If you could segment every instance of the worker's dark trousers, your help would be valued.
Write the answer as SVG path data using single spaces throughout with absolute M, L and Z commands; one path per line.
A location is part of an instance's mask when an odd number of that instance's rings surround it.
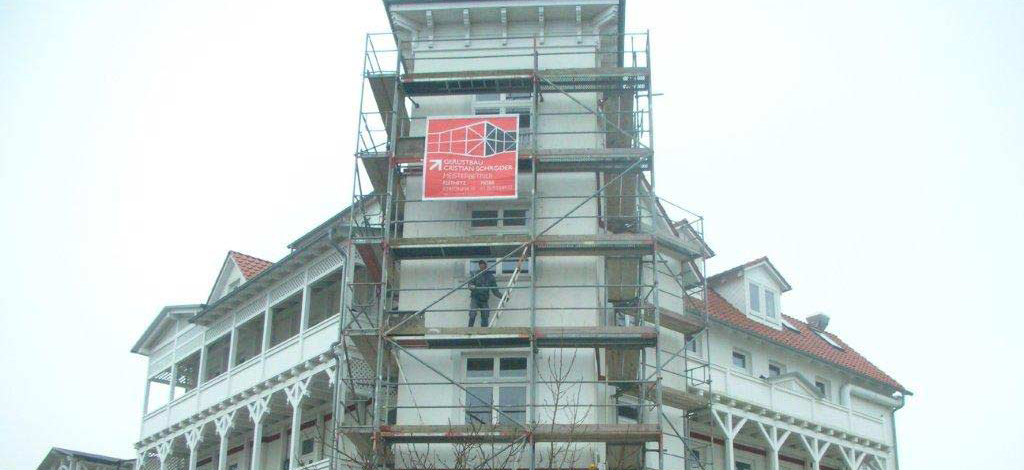
M 469 321 L 468 326 L 473 327 L 477 316 L 477 312 L 480 311 L 481 321 L 481 327 L 489 327 L 489 299 L 481 299 L 471 298 L 471 305 L 469 315 Z

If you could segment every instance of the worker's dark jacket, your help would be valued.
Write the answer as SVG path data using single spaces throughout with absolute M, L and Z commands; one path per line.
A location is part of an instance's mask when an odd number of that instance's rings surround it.
M 471 298 L 475 300 L 486 301 L 489 293 L 493 293 L 494 296 L 500 298 L 501 294 L 497 288 L 494 274 L 490 271 L 486 271 L 470 281 L 469 286 L 471 290 Z

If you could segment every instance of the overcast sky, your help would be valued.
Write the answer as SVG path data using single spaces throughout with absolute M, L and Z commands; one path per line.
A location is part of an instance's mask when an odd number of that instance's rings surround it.
M 656 122 L 658 195 L 705 215 L 714 272 L 767 254 L 795 288 L 783 297 L 783 312 L 801 318 L 820 310 L 832 316 L 831 329 L 915 393 L 897 417 L 903 469 L 1019 468 L 1024 456 L 1021 365 L 1022 267 L 1024 255 L 1024 5 L 1019 1 L 959 1 L 661 2 L 630 0 L 627 28 L 652 32 Z M 51 445 L 129 458 L 139 430 L 146 359 L 128 351 L 163 305 L 203 302 L 229 248 L 275 261 L 286 253 L 285 245 L 339 210 L 349 201 L 363 34 L 388 29 L 380 2 L 318 1 L 13 1 L 0 2 L 0 342 L 0 470 L 34 469 Z

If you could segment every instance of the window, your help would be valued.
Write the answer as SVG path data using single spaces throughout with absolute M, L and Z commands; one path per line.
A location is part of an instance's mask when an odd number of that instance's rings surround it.
M 270 342 L 269 347 L 273 347 L 297 335 L 300 329 L 301 312 L 301 308 L 303 297 L 301 290 L 277 304 L 271 308 L 271 323 Z
M 165 406 L 169 402 L 170 394 L 171 368 L 168 368 L 151 377 L 147 383 L 148 388 L 146 406 L 145 412 L 147 413 Z
M 760 289 L 758 285 L 750 283 L 749 286 L 749 307 L 751 311 L 759 313 L 761 312 L 760 301 Z
M 825 341 L 831 346 L 840 350 L 844 349 L 834 340 L 828 335 L 823 332 L 821 332 L 812 328 L 812 331 L 818 336 Z
M 698 353 L 698 343 L 699 339 L 691 334 L 685 334 L 684 337 L 685 345 L 685 349 L 691 353 L 696 354 Z
M 732 363 L 734 367 L 744 370 L 747 370 L 748 363 L 748 359 L 746 354 L 738 351 L 732 351 Z
M 830 383 L 825 379 L 819 378 L 815 378 L 815 386 L 824 396 L 826 400 L 830 399 Z
M 226 334 L 207 345 L 206 350 L 206 358 L 204 382 L 214 379 L 227 371 L 230 348 L 230 334 Z
M 502 358 L 466 358 L 466 381 L 470 383 L 466 386 L 465 415 L 467 424 L 509 424 L 525 422 L 527 388 L 521 384 L 527 375 L 527 357 L 504 357 Z M 499 412 L 493 410 L 496 397 Z
M 473 210 L 471 213 L 471 227 L 497 227 L 499 224 L 499 210 Z
M 700 451 L 695 449 L 690 449 L 689 454 L 689 463 L 685 468 L 692 468 L 696 469 L 701 468 L 705 468 L 702 461 Z
M 617 423 L 632 424 L 638 423 L 640 416 L 640 406 L 633 402 L 620 398 L 617 399 L 616 410 L 616 415 Z
M 519 114 L 519 129 L 518 138 L 520 146 L 527 146 L 530 141 L 532 124 L 531 109 L 528 103 L 532 98 L 532 93 L 527 92 L 523 93 L 481 94 L 475 95 L 474 110 L 475 115 Z
M 333 315 L 340 313 L 341 280 L 342 276 L 341 271 L 337 270 L 320 279 L 310 286 L 310 303 L 307 323 L 307 327 L 312 327 L 322 322 Z
M 765 313 L 767 317 L 772 318 L 776 318 L 776 313 L 775 292 L 765 289 L 764 291 L 765 309 Z
M 531 119 L 530 108 L 508 108 L 506 111 L 507 114 L 519 114 L 518 125 L 520 130 L 527 130 L 531 129 Z
M 735 470 L 752 470 L 752 465 L 749 463 L 737 461 L 735 463 Z
M 236 335 L 236 350 L 235 354 L 234 365 L 241 364 L 259 355 L 262 351 L 264 324 L 265 314 L 261 313 L 247 321 L 237 328 Z
M 177 363 L 175 367 L 176 373 L 174 397 L 180 397 L 194 389 L 198 386 L 200 355 L 198 350 Z
M 788 321 L 784 318 L 781 321 L 782 325 L 787 329 L 798 334 L 800 333 L 800 330 L 798 329 Z
M 309 438 L 302 441 L 301 446 L 301 455 L 305 455 L 310 454 L 314 452 L 314 442 L 315 442 L 313 438 Z
M 489 266 L 488 270 L 498 276 L 510 276 L 515 270 L 518 263 L 518 257 L 512 256 L 498 263 L 497 259 L 483 259 Z M 478 259 L 467 260 L 467 275 L 470 276 L 476 275 L 479 270 L 477 263 Z M 520 274 L 530 274 L 530 259 L 524 258 L 520 267 Z
M 490 227 L 525 227 L 527 223 L 528 213 L 528 209 L 518 208 L 500 208 L 498 209 L 477 209 L 471 210 L 471 227 L 477 228 Z
M 526 219 L 527 209 L 505 209 L 503 212 L 503 217 L 502 222 L 503 226 L 526 226 Z
M 776 377 L 781 375 L 785 373 L 785 367 L 778 363 L 774 362 L 770 362 L 768 368 L 769 373 L 769 377 Z

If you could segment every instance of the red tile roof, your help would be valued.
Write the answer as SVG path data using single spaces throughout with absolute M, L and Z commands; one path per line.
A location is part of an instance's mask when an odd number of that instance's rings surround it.
M 273 263 L 265 260 L 241 253 L 233 251 L 229 251 L 229 254 L 241 270 L 243 277 L 248 281 L 270 267 Z
M 805 322 L 783 314 L 783 318 L 800 331 L 796 332 L 784 327 L 780 331 L 750 319 L 712 289 L 708 289 L 708 313 L 713 318 L 724 322 L 739 329 L 814 356 L 823 360 L 902 391 L 907 391 L 904 387 L 861 355 L 835 335 L 827 332 L 822 332 L 842 347 L 842 350 L 834 347 L 816 334 Z

